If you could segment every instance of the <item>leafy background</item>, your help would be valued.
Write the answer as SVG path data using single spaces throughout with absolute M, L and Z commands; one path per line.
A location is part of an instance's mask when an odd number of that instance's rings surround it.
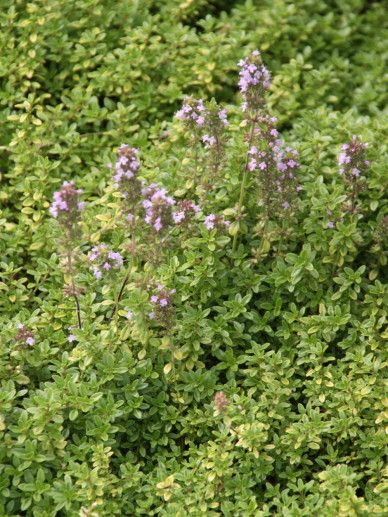
M 386 213 L 387 162 L 385 61 L 387 53 L 384 3 L 363 0 L 161 1 L 55 0 L 30 2 L 1 0 L 0 70 L 1 296 L 0 514 L 5 515 L 232 515 L 344 515 L 385 515 L 386 471 L 382 455 L 386 441 L 387 398 L 384 383 L 387 295 L 384 220 Z M 56 241 L 58 230 L 47 212 L 53 193 L 65 179 L 74 179 L 88 202 L 82 251 L 101 240 L 119 248 L 126 238 L 118 224 L 108 164 L 122 141 L 141 148 L 145 177 L 164 183 L 174 195 L 191 188 L 186 168 L 187 144 L 172 116 L 188 93 L 226 103 L 232 115 L 230 155 L 224 174 L 224 185 L 209 201 L 209 207 L 222 210 L 235 203 L 234 193 L 245 151 L 238 119 L 237 61 L 258 47 L 273 77 L 268 106 L 279 119 L 283 136 L 301 152 L 303 188 L 298 219 L 282 249 L 275 238 L 263 247 L 259 234 L 245 235 L 230 268 L 230 243 L 227 237 L 198 230 L 198 235 L 167 255 L 165 263 L 151 273 L 177 289 L 176 326 L 174 336 L 164 335 L 138 318 L 133 325 L 122 319 L 108 327 L 101 316 L 109 307 L 112 290 L 95 285 L 83 267 L 79 281 L 90 288 L 81 298 L 86 323 L 75 344 L 67 342 L 67 328 L 74 323 L 73 305 L 62 295 L 63 279 Z M 345 191 L 335 163 L 340 145 L 356 133 L 369 143 L 371 167 L 361 199 L 362 216 L 327 229 L 327 208 L 339 212 Z M 33 330 L 37 344 L 31 349 L 16 347 L 14 338 L 19 321 Z M 222 389 L 230 402 L 225 416 L 214 414 L 213 394 Z M 145 303 L 144 294 L 130 285 L 124 303 L 138 309 Z

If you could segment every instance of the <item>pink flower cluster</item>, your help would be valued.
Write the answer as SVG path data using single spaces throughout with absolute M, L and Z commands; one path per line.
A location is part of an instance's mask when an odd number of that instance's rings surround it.
M 243 97 L 243 111 L 256 110 L 264 103 L 264 92 L 270 87 L 270 73 L 263 63 L 261 57 L 259 50 L 254 50 L 247 58 L 240 60 L 238 64 L 240 68 L 239 77 L 239 87 Z
M 158 186 L 157 184 L 151 184 L 151 185 L 143 189 L 142 194 L 144 195 L 143 206 L 145 210 L 145 222 L 153 227 L 158 232 L 166 228 L 171 224 L 172 216 L 172 206 L 176 203 L 173 197 L 167 195 L 167 190 Z
M 157 284 L 156 293 L 150 296 L 150 302 L 153 306 L 153 310 L 149 314 L 150 319 L 154 319 L 158 321 L 162 321 L 166 323 L 171 315 L 172 307 L 172 296 L 176 293 L 175 289 L 168 290 L 161 284 Z
M 227 229 L 230 225 L 230 222 L 226 220 L 225 219 L 223 215 L 217 215 L 212 213 L 205 217 L 204 224 L 206 228 L 210 231 L 213 229 L 221 229 L 226 227 Z
M 220 391 L 215 394 L 214 399 L 214 403 L 216 410 L 218 414 L 221 414 L 227 406 L 228 406 L 229 402 L 224 392 Z
M 206 110 L 202 99 L 198 99 L 198 100 L 188 97 L 185 101 L 180 110 L 176 113 L 176 117 L 180 120 L 185 122 L 188 126 L 193 124 L 199 127 L 203 127 L 205 123 L 206 117 Z
M 138 159 L 138 149 L 133 147 L 131 149 L 127 144 L 122 144 L 118 151 L 118 157 L 116 162 L 114 166 L 115 172 L 113 178 L 115 182 L 117 187 L 124 195 L 126 198 L 127 191 L 127 187 L 132 185 L 127 180 L 132 180 L 135 176 L 140 167 L 140 163 Z
M 35 344 L 35 340 L 31 331 L 28 331 L 23 324 L 18 324 L 18 332 L 16 336 L 16 341 L 21 342 L 27 345 L 32 346 Z
M 185 101 L 181 109 L 176 113 L 176 117 L 184 122 L 188 129 L 194 130 L 204 144 L 207 149 L 220 144 L 222 130 L 226 128 L 228 124 L 227 115 L 227 109 L 221 108 L 213 101 L 209 103 L 205 106 L 202 99 L 196 100 L 189 97 Z
M 247 167 L 250 172 L 258 171 L 257 180 L 261 186 L 266 204 L 275 204 L 277 208 L 289 209 L 295 196 L 302 188 L 298 183 L 296 173 L 300 166 L 298 159 L 298 151 L 289 147 L 284 145 L 284 141 L 278 138 L 278 132 L 275 126 L 277 119 L 266 114 L 267 115 L 258 115 L 256 119 L 257 125 L 254 132 L 254 143 L 248 151 L 248 158 Z
M 208 149 L 216 145 L 217 140 L 215 136 L 209 136 L 208 134 L 204 134 L 201 139 L 204 144 L 206 149 Z
M 200 207 L 193 202 L 189 200 L 181 200 L 177 205 L 176 209 L 172 215 L 173 221 L 178 225 L 183 225 L 190 222 L 195 215 L 200 211 Z
M 132 224 L 135 220 L 135 216 L 138 212 L 140 207 L 140 199 L 142 186 L 142 182 L 138 179 L 137 174 L 140 168 L 140 163 L 138 157 L 139 153 L 138 149 L 134 147 L 130 147 L 126 144 L 122 144 L 118 151 L 118 157 L 114 167 L 115 173 L 113 177 L 116 187 L 119 190 L 125 201 L 123 204 L 123 210 L 126 216 L 126 220 Z
M 123 259 L 120 253 L 110 250 L 108 246 L 104 244 L 100 244 L 100 245 L 93 247 L 88 257 L 88 259 L 91 264 L 91 269 L 94 275 L 98 280 L 102 278 L 103 274 L 113 269 L 120 269 L 123 265 Z
M 369 144 L 360 142 L 355 134 L 350 143 L 342 145 L 342 151 L 339 155 L 338 160 L 340 166 L 339 173 L 341 175 L 345 175 L 346 179 L 357 178 L 364 173 L 365 173 L 370 163 L 369 161 L 365 159 L 365 152 Z
M 51 215 L 66 225 L 71 224 L 79 219 L 79 215 L 84 207 L 84 203 L 79 200 L 79 196 L 83 191 L 80 189 L 76 189 L 74 185 L 74 181 L 65 181 L 60 190 L 54 193 L 54 198 L 49 210 Z

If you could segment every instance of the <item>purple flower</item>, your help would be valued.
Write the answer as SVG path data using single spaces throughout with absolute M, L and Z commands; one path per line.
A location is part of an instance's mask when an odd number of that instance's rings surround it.
M 93 273 L 96 278 L 97 280 L 98 278 L 98 280 L 102 278 L 102 273 L 98 268 L 94 267 L 93 269 Z
M 205 112 L 205 108 L 202 99 L 196 100 L 190 97 L 187 97 L 181 109 L 176 113 L 176 117 L 180 120 L 186 122 L 186 124 L 190 126 L 194 124 L 200 127 L 204 125 L 206 119 Z
M 171 207 L 175 204 L 175 200 L 170 196 L 168 196 L 165 188 L 162 188 L 155 184 L 152 184 L 143 190 L 143 194 L 145 198 L 143 201 L 143 206 L 145 210 L 145 215 L 144 219 L 146 223 L 150 225 L 158 232 L 170 225 L 172 221 L 172 211 Z
M 163 227 L 161 222 L 161 218 L 159 216 L 155 221 L 153 225 L 156 231 L 159 232 L 162 228 Z
M 215 228 L 226 228 L 230 226 L 230 222 L 226 220 L 225 219 L 223 215 L 210 214 L 204 219 L 204 224 L 209 231 Z
M 215 137 L 214 136 L 210 136 L 207 134 L 206 134 L 202 137 L 202 141 L 205 145 L 205 148 L 209 148 L 215 145 L 217 141 Z
M 137 148 L 122 144 L 119 149 L 117 159 L 114 165 L 114 173 L 113 180 L 117 189 L 121 193 L 123 198 L 127 200 L 126 207 L 129 210 L 131 215 L 136 209 L 140 199 L 141 183 L 137 176 L 137 174 L 140 168 L 140 163 L 138 158 L 139 152 Z M 131 222 L 133 220 L 127 219 Z
M 95 277 L 99 280 L 103 277 L 103 271 L 107 272 L 113 269 L 120 269 L 123 265 L 124 261 L 120 253 L 110 250 L 106 244 L 100 244 L 100 245 L 93 247 L 90 254 L 89 253 L 88 259 L 92 264 L 91 269 Z
M 172 215 L 174 222 L 178 225 L 189 224 L 192 220 L 195 215 L 200 211 L 200 207 L 193 202 L 185 199 L 180 201 L 177 205 L 177 209 Z
M 20 323 L 17 325 L 18 331 L 15 339 L 16 339 L 17 342 L 21 342 L 29 346 L 33 346 L 35 342 L 35 340 L 31 331 L 27 330 L 25 326 Z
M 167 290 L 164 288 L 162 284 L 157 284 L 157 294 L 152 294 L 150 297 L 150 303 L 153 305 L 152 318 L 160 322 L 167 323 L 171 317 L 173 310 L 171 303 L 171 298 L 174 293 L 175 295 L 175 289 Z
M 183 211 L 173 212 L 173 219 L 176 224 L 180 223 L 185 217 L 185 213 Z
M 134 315 L 133 316 L 133 312 L 130 310 L 128 310 L 126 314 L 126 318 L 129 320 L 132 320 Z
M 355 204 L 357 197 L 357 195 L 361 188 L 362 177 L 366 172 L 369 165 L 369 161 L 365 159 L 365 155 L 368 144 L 360 142 L 356 135 L 354 135 L 351 142 L 341 146 L 341 152 L 339 153 L 338 162 L 341 167 L 339 169 L 339 174 L 342 176 L 350 191 L 349 196 L 351 211 L 355 210 Z
M 216 215 L 214 214 L 210 214 L 205 218 L 204 223 L 207 229 L 209 230 L 213 229 L 215 225 Z
M 248 170 L 252 172 L 253 171 L 256 169 L 257 164 L 256 159 L 253 158 L 249 161 L 248 166 Z
M 70 341 L 70 343 L 73 342 L 76 338 L 76 336 L 72 334 L 69 334 L 67 339 L 69 343 Z
M 240 68 L 239 77 L 239 87 L 243 97 L 243 111 L 250 110 L 256 110 L 263 102 L 264 91 L 268 89 L 270 85 L 270 76 L 269 72 L 262 62 L 259 50 L 254 50 L 245 60 L 240 60 L 238 64 Z
M 222 109 L 218 112 L 218 116 L 222 123 L 225 128 L 228 124 L 227 117 L 227 111 L 224 107 L 224 109 Z
M 334 228 L 334 222 L 330 221 L 328 222 L 327 223 L 327 228 Z
M 73 181 L 65 181 L 59 191 L 54 192 L 53 201 L 49 209 L 50 214 L 57 219 L 59 223 L 65 227 L 73 234 L 72 237 L 75 237 L 75 232 L 76 224 L 79 222 L 81 213 L 84 207 L 84 203 L 79 201 L 79 196 L 83 191 L 80 189 L 76 189 Z

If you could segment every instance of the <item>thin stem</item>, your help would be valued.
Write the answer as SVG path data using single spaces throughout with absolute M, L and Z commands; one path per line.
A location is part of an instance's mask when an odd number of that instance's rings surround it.
M 111 315 L 109 319 L 109 323 L 112 320 L 118 308 L 118 306 L 120 302 L 125 288 L 127 284 L 129 279 L 130 273 L 128 270 L 124 278 L 119 291 L 118 295 L 116 299 L 115 305 L 112 311 Z
M 82 329 L 82 326 L 81 313 L 79 301 L 77 296 L 75 284 L 73 275 L 72 260 L 72 252 L 69 248 L 67 252 L 68 266 L 68 270 L 71 280 L 71 289 L 73 297 L 75 302 L 78 325 L 79 329 Z
M 197 183 L 198 175 L 198 171 L 199 151 L 199 144 L 197 136 L 196 138 L 195 136 L 193 140 L 194 152 L 194 173 L 195 183 Z
M 82 322 L 81 317 L 80 306 L 78 298 L 75 292 L 74 291 L 73 296 L 75 301 L 77 317 L 78 325 L 79 329 L 82 329 Z
M 218 132 L 216 130 L 215 134 L 216 142 L 216 158 L 214 167 L 214 171 L 213 176 L 214 174 L 214 179 L 216 179 L 221 163 L 221 146 Z
M 237 214 L 237 220 L 240 220 L 242 208 L 245 196 L 245 192 L 248 175 L 249 151 L 251 147 L 254 135 L 256 116 L 252 121 L 252 125 L 249 139 L 248 144 L 248 149 L 246 159 L 240 190 L 240 194 L 238 203 Z M 232 249 L 233 253 L 236 249 L 237 245 L 238 234 L 237 230 L 233 239 L 233 244 Z

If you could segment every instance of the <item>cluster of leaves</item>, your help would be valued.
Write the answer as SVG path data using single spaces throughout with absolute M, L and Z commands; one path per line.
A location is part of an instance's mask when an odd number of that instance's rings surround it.
M 387 399 L 384 383 L 387 291 L 385 271 L 387 260 L 386 146 L 384 142 L 383 3 L 358 0 L 344 2 L 271 0 L 266 2 L 80 0 L 76 6 L 63 0 L 22 2 L 0 2 L 2 22 L 0 164 L 1 193 L 0 336 L 0 514 L 12 516 L 201 515 L 314 515 L 333 516 L 384 515 L 386 479 L 383 451 L 386 444 Z M 284 139 L 299 150 L 301 192 L 289 216 L 268 217 L 256 182 L 248 180 L 243 204 L 238 196 L 247 154 L 247 122 L 236 99 L 237 61 L 257 46 L 265 53 L 265 63 L 274 77 L 268 96 L 268 110 L 277 117 Z M 177 204 L 189 198 L 201 207 L 187 226 L 177 224 L 162 235 L 148 228 L 143 220 L 133 229 L 126 219 L 125 200 L 115 187 L 108 165 L 122 142 L 141 148 L 141 183 L 164 185 Z M 211 150 L 191 139 L 182 123 L 172 117 L 186 94 L 228 102 L 227 144 L 219 167 L 214 168 Z M 65 180 L 74 179 L 86 202 L 71 268 L 62 253 L 63 235 L 48 210 L 53 194 Z M 368 143 L 370 165 L 352 211 L 347 210 L 348 188 L 338 171 L 337 154 L 355 132 Z M 103 244 L 123 255 L 125 269 L 113 269 L 101 279 L 94 278 L 88 257 Z M 152 295 L 159 299 L 170 296 L 168 310 L 153 319 Z M 205 225 L 209 213 L 233 221 L 229 228 Z M 64 291 L 63 273 L 80 303 L 79 326 L 72 298 Z

